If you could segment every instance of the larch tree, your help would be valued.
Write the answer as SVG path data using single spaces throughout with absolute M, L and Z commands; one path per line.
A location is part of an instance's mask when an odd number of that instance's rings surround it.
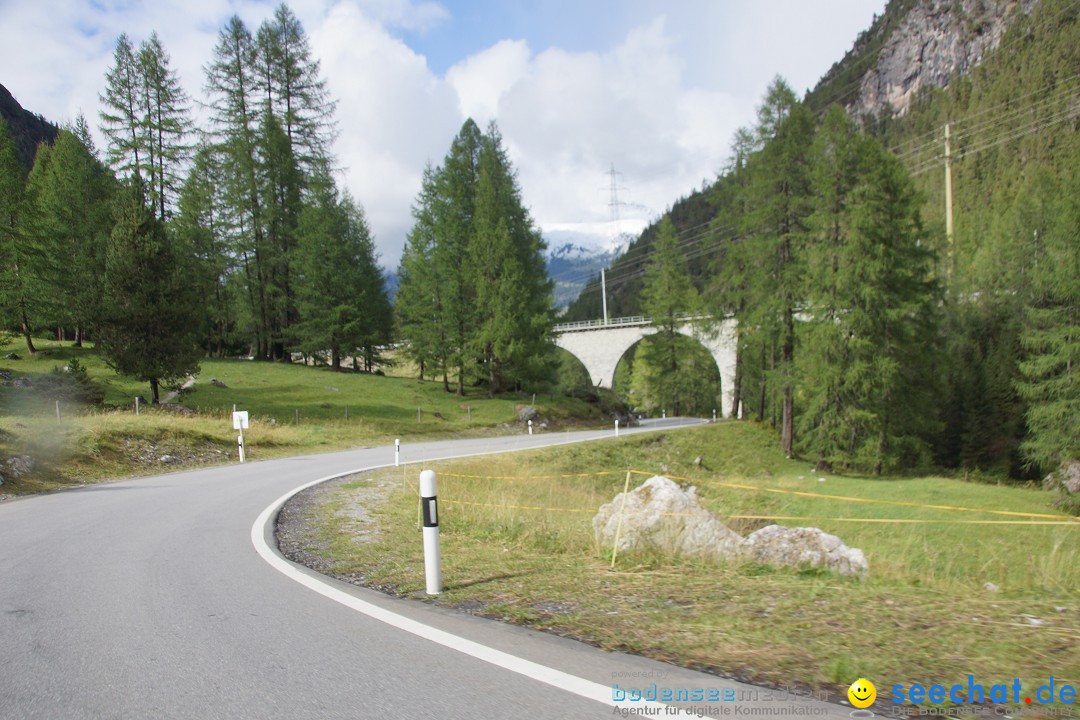
M 193 126 L 190 116 L 190 101 L 170 63 L 170 59 L 156 32 L 152 32 L 149 38 L 140 45 L 136 63 L 143 110 L 141 129 L 145 152 L 143 175 L 148 185 L 150 198 L 161 221 L 168 219 L 182 180 L 181 168 L 190 155 L 190 145 L 187 140 Z
M 28 222 L 29 209 L 26 194 L 26 175 L 19 161 L 14 142 L 5 122 L 0 117 L 0 313 L 19 327 L 30 355 L 36 352 L 32 337 L 33 327 L 31 323 L 36 285 L 31 268 L 31 261 L 38 253 L 38 242 L 31 230 L 32 222 Z M 50 153 L 49 145 L 42 144 L 39 148 L 40 163 L 43 168 Z
M 814 124 L 811 114 L 796 98 L 785 82 L 778 79 L 773 82 L 759 111 L 758 135 L 764 145 L 749 163 L 750 177 L 747 191 L 749 200 L 746 235 L 758 274 L 754 296 L 747 305 L 755 310 L 752 320 L 761 327 L 769 342 L 767 376 L 779 396 L 781 448 L 790 458 L 794 454 L 795 332 L 796 313 L 804 298 L 804 258 L 807 235 L 807 219 L 813 207 L 809 173 Z
M 127 34 L 121 34 L 116 41 L 112 66 L 106 71 L 106 88 L 100 98 L 103 108 L 100 113 L 100 128 L 107 140 L 107 161 L 119 176 L 142 176 L 144 163 L 147 163 L 144 130 L 146 118 L 141 96 L 143 88 L 137 54 Z
M 92 151 L 76 133 L 78 127 L 61 130 L 49 154 L 49 162 L 33 177 L 30 190 L 36 207 L 35 230 L 45 251 L 43 270 L 51 291 L 51 314 L 55 322 L 74 328 L 76 345 L 81 345 L 82 337 L 93 328 L 100 308 L 105 242 L 113 226 L 113 195 L 116 189 L 114 177 L 93 157 Z
M 692 283 L 670 219 L 665 217 L 661 222 L 649 262 L 645 270 L 641 301 L 642 310 L 651 320 L 656 332 L 643 339 L 635 356 L 634 371 L 636 383 L 665 408 L 670 408 L 675 416 L 682 413 L 683 399 L 692 391 L 683 362 L 687 338 L 679 332 L 679 328 L 686 320 L 686 315 L 697 312 L 699 299 L 697 291 Z
M 476 289 L 477 321 L 471 345 L 486 369 L 488 393 L 491 397 L 508 387 L 519 386 L 551 376 L 554 361 L 551 349 L 552 288 L 543 259 L 544 243 L 522 201 L 519 187 L 496 126 L 493 122 L 484 136 L 477 179 L 476 204 L 467 262 Z
M 1023 443 L 1023 449 L 1030 463 L 1045 472 L 1058 470 L 1062 465 L 1080 460 L 1080 280 L 1080 240 L 1077 235 L 1080 224 L 1080 185 L 1075 174 L 1070 174 L 1046 179 L 1041 185 L 1059 188 L 1052 196 L 1051 219 L 1039 235 L 1037 250 L 1029 259 L 1026 279 L 1030 299 L 1025 309 L 1025 325 L 1021 335 L 1025 358 L 1020 364 L 1022 375 L 1018 384 L 1020 392 L 1028 404 L 1025 416 L 1029 432 Z M 1022 237 L 1033 234 L 1031 227 L 1021 228 Z M 1073 158 L 1080 159 L 1080 147 Z
M 444 388 L 449 393 L 448 344 L 448 319 L 443 303 L 443 298 L 446 292 L 444 277 L 435 261 L 437 239 L 436 230 L 436 169 L 429 163 L 424 169 L 421 190 L 412 209 L 413 225 L 408 234 L 398 270 L 399 285 L 394 304 L 395 319 L 398 333 L 407 340 L 406 353 L 417 366 L 420 378 L 441 376 Z

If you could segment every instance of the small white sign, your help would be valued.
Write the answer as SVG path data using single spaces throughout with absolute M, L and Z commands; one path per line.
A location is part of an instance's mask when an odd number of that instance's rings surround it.
M 248 429 L 249 425 L 249 415 L 247 411 L 235 411 L 232 413 L 233 425 L 234 429 L 239 430 L 244 429 Z

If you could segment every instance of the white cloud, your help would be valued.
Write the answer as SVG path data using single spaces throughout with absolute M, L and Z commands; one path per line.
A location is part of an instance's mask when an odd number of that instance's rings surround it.
M 336 144 L 338 158 L 343 167 L 346 186 L 363 205 L 374 230 L 385 265 L 396 268 L 404 237 L 411 225 L 410 206 L 419 190 L 422 173 L 426 161 L 440 161 L 460 123 L 456 98 L 451 89 L 428 70 L 425 60 L 355 6 L 340 2 L 311 33 L 312 44 L 317 48 L 331 95 L 338 100 L 337 117 L 341 131 Z
M 414 3 L 409 0 L 359 0 L 359 7 L 366 15 L 382 25 L 403 29 L 423 32 L 427 32 L 450 17 L 448 11 L 440 4 L 433 2 Z
M 289 0 L 304 25 L 338 108 L 339 137 L 335 145 L 346 186 L 365 207 L 386 266 L 396 267 L 425 162 L 440 162 L 465 117 L 498 122 L 535 220 L 552 230 L 594 227 L 608 235 L 608 169 L 613 163 L 620 174 L 621 216 L 635 228 L 721 170 L 734 129 L 748 122 L 769 78 L 778 73 L 788 75 L 798 88 L 820 74 L 854 41 L 854 29 L 867 26 L 871 10 L 860 0 L 835 0 L 829 5 L 844 9 L 840 23 L 828 9 L 780 0 L 738 6 L 706 0 L 671 5 L 647 0 L 620 6 L 626 32 L 610 46 L 584 51 L 537 45 L 527 38 L 507 37 L 457 61 L 443 76 L 432 71 L 425 58 L 402 39 L 436 32 L 450 17 L 442 4 L 425 0 Z M 137 44 L 156 28 L 189 94 L 202 98 L 203 69 L 227 17 L 237 13 L 252 30 L 273 12 L 276 0 L 181 0 L 32 3 L 0 0 L 0 26 L 16 29 L 0 47 L 3 81 L 24 107 L 57 121 L 70 120 L 80 108 L 96 126 L 99 98 L 117 34 L 125 30 Z
M 450 68 L 446 75 L 446 80 L 457 94 L 459 112 L 464 117 L 470 117 L 482 125 L 497 117 L 499 101 L 522 77 L 528 70 L 530 52 L 526 42 L 519 40 L 502 40 L 486 50 L 471 56 Z
M 683 65 L 665 29 L 663 16 L 630 31 L 620 44 L 606 52 L 568 52 L 554 47 L 521 63 L 521 50 L 495 47 L 452 68 L 447 76 L 463 98 L 462 107 L 479 107 L 497 119 L 518 170 L 526 201 L 531 204 L 536 219 L 545 227 L 565 227 L 565 223 L 604 222 L 610 215 L 607 172 L 612 163 L 621 174 L 622 199 L 638 205 L 620 208 L 620 215 L 639 226 L 642 218 L 656 213 L 718 171 L 738 120 L 738 102 L 722 93 L 686 86 Z M 514 62 L 499 62 L 509 54 Z

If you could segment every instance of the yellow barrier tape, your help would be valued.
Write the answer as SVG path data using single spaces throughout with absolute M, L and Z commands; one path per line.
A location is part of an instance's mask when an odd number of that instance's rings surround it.
M 1080 519 L 1067 515 L 1034 513 L 984 509 L 894 501 L 831 495 L 811 492 L 762 487 L 732 483 L 707 481 L 711 485 L 729 488 L 800 496 L 821 499 L 828 499 L 852 502 L 933 509 L 951 511 L 983 513 L 1010 516 L 1042 518 L 1056 520 L 1066 520 L 1068 524 L 1080 523 Z M 669 479 L 700 483 L 702 480 L 677 476 L 667 475 Z M 633 474 L 653 476 L 657 473 L 633 470 Z
M 592 513 L 596 511 L 590 509 L 576 508 L 558 508 L 537 506 L 515 505 L 481 503 L 466 501 L 444 499 L 440 498 L 441 503 L 446 504 L 503 509 L 513 509 L 560 512 L 587 512 Z
M 706 482 L 712 485 L 726 488 L 791 495 L 817 499 L 826 499 L 850 502 L 961 512 L 979 513 L 1026 518 L 1037 518 L 1051 522 L 996 521 L 997 524 L 1012 524 L 1080 526 L 1080 518 L 1068 515 L 998 510 L 852 497 L 827 494 L 690 478 L 672 475 L 665 475 L 670 479 L 694 483 Z M 959 524 L 994 524 L 995 521 L 943 521 L 915 519 L 828 518 L 788 516 L 729 516 L 738 519 L 831 520 L 842 522 L 872 522 L 929 524 L 943 522 L 953 522 Z M 601 471 L 593 473 L 588 473 L 542 476 L 500 476 L 476 475 L 441 472 L 439 476 L 464 479 L 508 480 L 549 480 L 620 475 L 625 471 Z M 582 512 L 587 510 L 560 508 L 541 508 L 521 505 L 519 509 L 539 509 L 557 511 Z M 655 476 L 654 472 L 630 470 L 631 475 Z M 420 491 L 409 483 L 418 496 Z M 516 507 L 486 505 L 490 507 Z
M 720 519 L 761 520 L 857 522 L 876 523 L 917 524 L 967 524 L 990 525 L 1023 525 L 1080 527 L 1075 523 L 1063 521 L 1019 520 L 946 520 L 891 518 L 860 518 L 808 516 L 762 515 L 719 515 Z M 578 508 L 482 503 L 441 498 L 440 503 L 476 507 L 556 512 L 589 513 L 595 512 L 588 508 Z M 666 517 L 714 517 L 714 513 L 659 513 Z M 641 515 L 646 513 L 628 511 L 625 515 Z
M 438 472 L 440 477 L 449 477 L 463 479 L 513 480 L 540 480 L 563 479 L 570 479 L 588 477 L 596 477 L 620 474 L 623 471 L 600 471 L 602 472 L 543 476 L 515 476 L 505 475 L 501 476 L 479 475 L 460 474 L 445 472 Z

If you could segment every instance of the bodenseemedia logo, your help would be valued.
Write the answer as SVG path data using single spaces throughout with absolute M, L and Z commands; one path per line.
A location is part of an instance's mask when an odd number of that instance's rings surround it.
M 918 705 L 929 704 L 959 703 L 975 704 L 992 703 L 1002 705 L 1013 704 L 1018 706 L 1029 705 L 1050 705 L 1056 701 L 1064 705 L 1075 704 L 1077 693 L 1076 688 L 1071 685 L 1058 682 L 1052 675 L 1048 683 L 1038 686 L 1034 692 L 1025 691 L 1019 678 L 1003 684 L 993 684 L 986 687 L 975 680 L 974 675 L 969 675 L 966 684 L 955 684 L 948 687 L 938 684 L 926 687 L 921 684 L 895 684 L 891 689 L 893 703 L 900 704 L 908 702 Z

